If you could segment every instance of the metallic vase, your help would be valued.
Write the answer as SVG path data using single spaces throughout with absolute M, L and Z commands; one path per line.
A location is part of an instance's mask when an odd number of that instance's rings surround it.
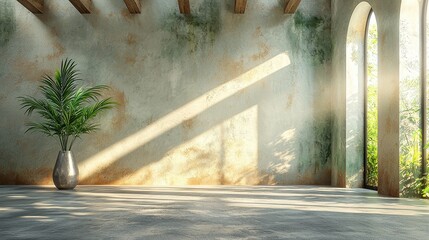
M 75 162 L 71 151 L 60 151 L 57 158 L 55 166 L 53 172 L 53 181 L 56 187 L 60 190 L 71 190 L 75 188 L 78 183 L 79 170 Z

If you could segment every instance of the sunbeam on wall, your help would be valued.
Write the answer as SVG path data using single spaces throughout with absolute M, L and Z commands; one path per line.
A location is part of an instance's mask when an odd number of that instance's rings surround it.
M 221 85 L 202 95 L 172 112 L 159 119 L 141 130 L 119 141 L 82 162 L 79 167 L 81 172 L 81 178 L 83 181 L 99 170 L 107 167 L 113 164 L 118 160 L 154 139 L 167 131 L 192 118 L 225 99 L 252 85 L 287 66 L 291 63 L 287 53 L 281 53 L 261 64 L 222 85 Z

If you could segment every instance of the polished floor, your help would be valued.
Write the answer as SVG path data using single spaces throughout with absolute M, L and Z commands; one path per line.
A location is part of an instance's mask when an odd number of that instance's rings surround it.
M 361 189 L 343 189 L 327 187 L 299 186 L 272 187 L 268 186 L 236 187 L 229 186 L 169 187 L 117 186 L 79 186 L 73 191 L 57 191 L 53 187 L 25 186 L 1 186 L 0 191 L 0 239 L 429 239 L 429 200 L 384 198 L 379 196 L 373 191 Z

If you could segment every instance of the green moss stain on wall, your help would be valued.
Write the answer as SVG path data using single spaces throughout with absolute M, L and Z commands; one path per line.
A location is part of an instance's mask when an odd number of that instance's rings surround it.
M 314 131 L 314 154 L 316 159 L 321 159 L 322 166 L 323 165 L 324 165 L 329 162 L 329 161 L 331 157 L 331 138 L 332 122 L 329 117 L 324 118 L 326 119 L 321 119 L 315 122 Z
M 11 1 L 1 1 L 0 4 L 0 47 L 2 47 L 8 43 L 14 33 L 16 29 L 15 16 L 15 12 L 13 7 L 10 2 Z
M 218 1 L 205 0 L 205 1 L 201 3 L 197 9 L 192 9 L 190 16 L 181 14 L 176 11 L 167 15 L 162 25 L 162 29 L 167 32 L 171 33 L 170 37 L 163 40 L 166 46 L 162 54 L 168 57 L 179 57 L 185 49 L 190 53 L 192 53 L 205 48 L 208 44 L 213 44 L 221 28 L 220 10 L 220 5 Z
M 319 171 L 324 169 L 331 161 L 331 135 L 332 123 L 330 117 L 324 117 L 320 116 L 318 119 L 307 125 L 313 125 L 310 128 L 302 131 L 302 136 L 301 141 L 298 146 L 298 151 L 299 161 L 297 165 L 297 171 L 301 174 L 311 172 L 315 174 Z
M 313 64 L 321 64 L 331 60 L 332 51 L 331 32 L 331 19 L 324 17 L 307 15 L 299 11 L 294 14 L 292 21 L 292 24 L 288 25 L 287 30 L 287 38 L 290 39 L 291 49 L 295 55 L 301 54 Z

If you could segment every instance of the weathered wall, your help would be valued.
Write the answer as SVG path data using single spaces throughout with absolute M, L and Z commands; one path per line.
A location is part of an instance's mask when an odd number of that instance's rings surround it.
M 379 44 L 378 49 L 378 87 L 379 91 L 378 102 L 378 117 L 379 125 L 378 132 L 379 136 L 378 146 L 379 176 L 378 191 L 382 194 L 393 196 L 399 196 L 399 21 L 401 0 L 367 0 L 374 11 L 377 20 Z M 332 0 L 332 29 L 333 55 L 332 66 L 334 87 L 333 108 L 335 112 L 333 119 L 332 152 L 332 186 L 346 186 L 348 182 L 355 186 L 357 181 L 363 182 L 363 175 L 358 175 L 360 179 L 353 179 L 363 165 L 347 164 L 348 160 L 353 162 L 358 150 L 348 151 L 356 146 L 346 144 L 351 138 L 353 142 L 364 142 L 353 138 L 362 138 L 362 134 L 354 134 L 347 129 L 347 119 L 346 115 L 348 103 L 346 93 L 347 86 L 346 57 L 346 48 L 348 39 L 347 34 L 350 20 L 355 9 L 362 1 L 358 0 L 345 1 Z M 363 162 L 363 145 L 361 154 Z M 348 155 L 349 151 L 353 154 Z
M 46 10 L 44 15 L 33 15 L 16 1 L 0 0 L 0 77 L 2 85 L 0 89 L 0 184 L 50 184 L 52 170 L 59 147 L 55 141 L 38 134 L 24 134 L 24 124 L 28 119 L 20 109 L 17 96 L 36 94 L 39 81 L 44 73 L 52 74 L 62 59 L 71 58 L 76 61 L 87 84 L 109 84 L 113 89 L 108 93 L 120 103 L 118 108 L 102 116 L 100 132 L 85 137 L 75 146 L 73 151 L 81 172 L 80 184 L 331 184 L 331 57 L 330 0 L 303 0 L 296 15 L 283 15 L 282 10 L 283 1 L 249 1 L 245 15 L 233 14 L 233 1 L 191 1 L 192 16 L 186 18 L 178 13 L 177 0 L 142 0 L 142 14 L 130 15 L 122 1 L 104 0 L 93 0 L 95 11 L 89 15 L 80 15 L 68 1 L 45 0 Z

